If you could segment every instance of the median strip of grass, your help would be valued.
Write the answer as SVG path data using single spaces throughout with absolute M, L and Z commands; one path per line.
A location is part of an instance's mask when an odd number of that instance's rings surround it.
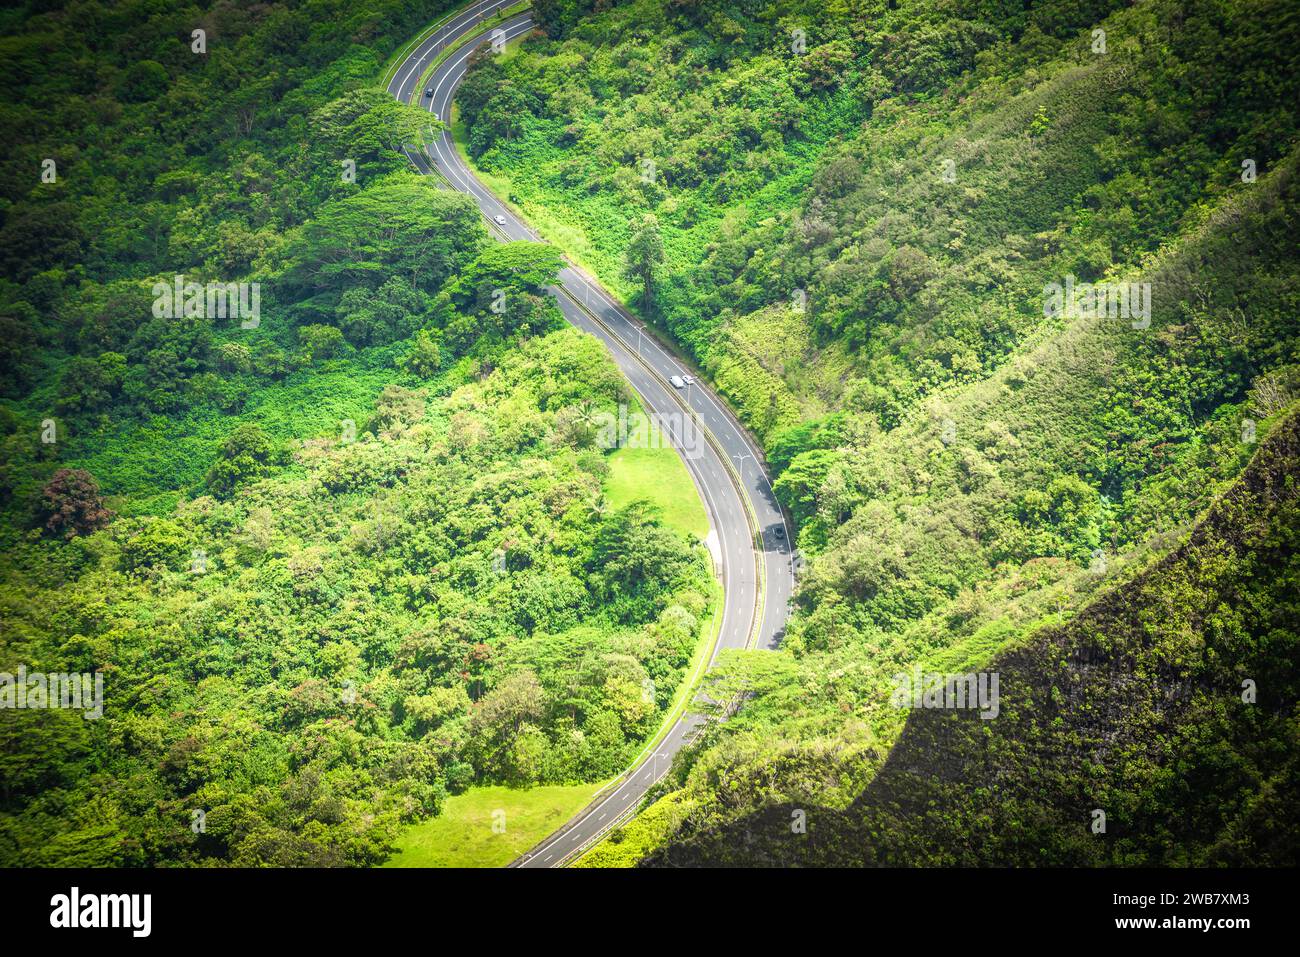
M 633 868 L 647 855 L 663 844 L 667 838 L 676 832 L 695 805 L 679 790 L 668 794 L 609 832 L 604 838 L 593 845 L 569 866 L 581 868 Z
M 451 55 L 469 43 L 481 39 L 484 30 L 492 28 L 529 9 L 531 5 L 530 0 L 525 0 L 509 7 L 482 22 L 481 29 L 468 31 L 440 51 L 431 61 L 421 76 L 420 81 L 414 89 L 416 93 L 427 86 L 437 68 Z
M 382 87 L 386 89 L 402 65 L 406 62 L 413 51 L 430 36 L 442 28 L 449 21 L 474 5 L 473 3 L 467 3 L 445 12 L 427 26 L 418 34 L 391 55 L 386 63 L 381 80 Z
M 484 171 L 473 162 L 468 149 L 468 129 L 460 116 L 458 106 L 453 102 L 451 118 L 442 118 L 449 123 L 454 146 L 467 166 L 487 189 L 508 206 L 542 239 L 563 250 L 569 259 L 593 277 L 597 277 L 606 290 L 612 293 L 621 304 L 627 302 L 629 290 L 617 277 L 595 269 L 591 263 L 596 259 L 595 248 L 583 228 L 556 217 L 545 205 L 533 202 L 523 203 L 516 194 L 511 180 L 502 174 Z

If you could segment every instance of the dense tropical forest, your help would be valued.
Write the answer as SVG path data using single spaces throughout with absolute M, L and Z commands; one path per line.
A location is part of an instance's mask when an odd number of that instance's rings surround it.
M 378 79 L 404 45 L 452 2 L 33 0 L 0 12 L 5 152 L 0 195 L 0 669 L 103 674 L 104 718 L 56 709 L 0 712 L 0 865 L 375 865 L 391 858 L 402 834 L 475 789 L 600 783 L 627 767 L 669 713 L 718 603 L 690 481 L 627 480 L 628 458 L 597 440 L 599 415 L 637 401 L 598 342 L 566 326 L 548 292 L 567 252 L 686 355 L 758 439 L 798 548 L 798 591 L 780 650 L 725 652 L 696 705 L 710 719 L 641 810 L 582 859 L 582 865 L 1293 865 L 1300 861 L 1300 568 L 1295 555 L 1300 457 L 1300 7 L 1282 0 L 533 0 L 534 30 L 502 55 L 476 54 L 448 123 L 466 157 L 548 242 L 494 242 L 473 203 L 413 173 L 402 147 L 426 141 L 438 121 L 387 96 Z M 1000 675 L 997 716 L 898 706 L 898 675 Z
M 827 810 L 811 860 L 1187 863 L 1214 858 L 1158 841 L 1122 846 L 1116 828 L 1188 811 L 1192 797 L 1138 785 L 1152 775 L 1209 775 L 1218 761 L 1243 777 L 1193 816 L 1212 844 L 1294 759 L 1295 566 L 1285 510 L 1265 540 L 1279 582 L 1211 611 L 1181 619 L 1183 655 L 1209 655 L 1229 630 L 1228 673 L 1274 675 L 1249 733 L 1225 723 L 1179 766 L 1180 730 L 1123 705 L 1065 708 L 1066 675 L 1053 674 L 1051 724 L 1026 737 L 996 784 L 945 795 L 965 809 L 911 844 L 873 849 L 886 827 L 852 808 L 888 764 L 913 711 L 890 705 L 897 673 L 1009 669 L 1011 649 L 1042 646 L 1063 629 L 1085 629 L 1095 603 L 1122 586 L 1151 606 L 1134 664 L 1157 670 L 1156 611 L 1177 603 L 1146 577 L 1231 485 L 1299 396 L 1297 251 L 1300 12 L 1289 2 L 1219 0 L 1111 2 L 635 2 L 611 5 L 559 0 L 535 5 L 542 32 L 509 58 L 483 59 L 464 87 L 457 127 L 465 148 L 496 187 L 691 353 L 765 446 L 779 496 L 797 522 L 803 569 L 795 616 L 780 654 L 734 654 L 716 674 L 715 700 L 746 702 L 679 761 L 662 799 L 586 862 L 628 863 L 656 850 L 659 863 L 785 861 L 800 856 L 789 809 Z M 1065 792 L 999 808 L 997 827 L 1026 829 L 1016 848 L 944 857 L 937 834 L 964 847 L 988 835 L 995 803 L 1059 770 L 1092 781 L 1127 807 L 1086 856 L 1064 851 L 1088 833 L 1094 803 L 1065 805 Z M 1055 768 L 1052 737 L 1135 736 L 1131 762 L 1103 787 L 1101 750 Z M 1133 311 L 1054 309 L 1049 290 L 1070 285 L 1131 289 Z M 1292 788 L 1253 838 L 1264 843 L 1294 831 L 1300 817 Z M 1220 710 L 1238 702 L 1241 684 L 1216 671 Z M 1012 742 L 1025 725 L 990 721 L 982 733 Z M 910 774 L 945 765 L 936 744 Z M 1030 808 L 1057 826 L 1033 830 Z M 662 256 L 634 255 L 652 237 Z
M 491 241 L 474 205 L 414 174 L 400 148 L 428 134 L 428 118 L 376 89 L 386 56 L 440 11 L 411 3 L 142 3 L 36 3 L 0 13 L 0 68 L 6 83 L 0 298 L 4 378 L 0 386 L 0 672 L 102 673 L 105 703 L 100 721 L 69 710 L 5 710 L 0 716 L 0 863 L 8 865 L 366 865 L 385 860 L 403 826 L 438 814 L 448 797 L 474 786 L 600 782 L 622 769 L 661 720 L 703 633 L 715 592 L 707 552 L 654 505 L 610 483 L 617 450 L 600 447 L 594 423 L 634 398 L 598 342 L 566 326 L 546 291 L 561 262 L 554 246 Z M 212 284 L 247 283 L 214 312 L 208 292 Z

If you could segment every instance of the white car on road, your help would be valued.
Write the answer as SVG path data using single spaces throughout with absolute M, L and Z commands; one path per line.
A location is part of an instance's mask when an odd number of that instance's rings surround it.
M 673 387 L 677 389 L 685 389 L 686 383 L 681 376 L 674 375 L 670 377 L 670 382 Z
M 496 224 L 503 227 L 507 225 L 507 221 L 505 215 L 497 215 L 493 218 Z

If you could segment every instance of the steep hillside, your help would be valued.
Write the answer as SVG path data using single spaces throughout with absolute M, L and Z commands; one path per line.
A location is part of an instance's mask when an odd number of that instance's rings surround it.
M 1104 593 L 1063 624 L 1045 626 L 992 657 L 981 669 L 999 675 L 1000 709 L 991 721 L 972 710 L 914 709 L 882 767 L 864 791 L 844 810 L 782 800 L 742 818 L 700 828 L 689 818 L 669 846 L 650 857 L 650 864 L 875 865 L 1288 866 L 1300 857 L 1300 636 L 1300 414 L 1291 414 L 1261 446 L 1242 476 L 1175 550 Z M 814 761 L 814 756 L 790 755 L 790 762 Z
M 889 703 L 896 672 L 970 670 L 1083 608 L 1169 550 L 1241 471 L 1274 418 L 1300 394 L 1297 192 L 1300 15 L 1288 3 L 1154 0 L 1130 5 L 832 4 L 543 5 L 544 32 L 509 59 L 481 63 L 462 106 L 471 154 L 562 242 L 576 249 L 695 357 L 765 444 L 779 497 L 795 517 L 804 574 L 782 652 L 731 656 L 717 677 L 715 700 L 744 704 L 705 734 L 662 790 L 670 799 L 591 860 L 623 864 L 673 833 L 705 835 L 774 805 L 847 809 L 887 765 L 907 714 Z M 488 104 L 519 96 L 510 129 L 492 128 Z M 1099 314 L 1065 294 L 1078 287 L 1108 295 Z M 663 265 L 621 251 L 653 249 L 652 236 L 663 241 Z M 1164 747 L 1171 732 L 1157 728 L 1147 746 Z
M 694 354 L 768 446 L 778 467 L 814 442 L 809 424 L 836 429 L 836 411 L 870 418 L 891 429 L 928 394 L 985 378 L 1033 335 L 1056 325 L 1043 319 L 1042 287 L 1071 273 L 1082 282 L 1122 276 L 1195 222 L 1222 194 L 1240 188 L 1243 161 L 1266 173 L 1286 155 L 1296 140 L 1300 19 L 1289 3 L 1154 0 L 1130 6 L 1070 2 L 1027 5 L 752 2 L 622 3 L 576 20 L 592 3 L 543 4 L 537 11 L 546 33 L 506 60 L 484 58 L 459 99 L 470 151 L 482 168 L 505 180 L 518 203 Z M 625 250 L 649 214 L 663 238 L 664 258 L 650 303 L 624 274 Z

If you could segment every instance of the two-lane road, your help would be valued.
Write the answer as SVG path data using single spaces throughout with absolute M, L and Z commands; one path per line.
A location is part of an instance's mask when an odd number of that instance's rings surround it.
M 754 443 L 711 388 L 698 381 L 684 390 L 674 390 L 668 379 L 692 373 L 589 275 L 570 265 L 560 272 L 556 300 L 568 321 L 602 341 L 650 413 L 658 413 L 678 431 L 686 428 L 682 409 L 689 406 L 697 427 L 706 430 L 713 441 L 674 441 L 702 497 L 711 526 L 710 543 L 724 588 L 723 623 L 713 658 L 724 648 L 758 647 L 774 648 L 782 637 L 794 581 L 787 526 Z M 509 4 L 496 0 L 483 0 L 456 15 L 414 48 L 396 71 L 388 91 L 401 100 L 424 107 L 441 119 L 449 120 L 454 96 L 473 52 L 489 40 L 490 32 L 481 23 Z M 669 770 L 673 755 L 691 739 L 701 719 L 688 716 L 675 724 L 651 754 L 583 812 L 516 862 L 517 867 L 557 867 L 604 834 L 618 820 L 634 810 L 650 787 Z M 507 206 L 482 185 L 460 157 L 447 129 L 437 134 L 425 155 L 411 151 L 412 162 L 425 173 L 432 167 L 456 189 L 472 197 L 498 235 L 511 240 L 538 240 L 538 235 Z M 459 38 L 482 33 L 445 58 L 426 85 L 433 93 L 427 97 L 419 79 L 435 56 Z M 526 35 L 533 27 L 530 15 L 525 12 L 496 26 L 508 41 Z M 757 548 L 746 507 L 753 509 L 763 547 Z

